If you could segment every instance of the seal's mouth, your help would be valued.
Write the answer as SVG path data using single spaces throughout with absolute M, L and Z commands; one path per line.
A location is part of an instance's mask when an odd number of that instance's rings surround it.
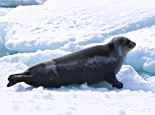
M 133 49 L 136 45 L 136 43 L 131 41 L 129 44 L 129 48 Z

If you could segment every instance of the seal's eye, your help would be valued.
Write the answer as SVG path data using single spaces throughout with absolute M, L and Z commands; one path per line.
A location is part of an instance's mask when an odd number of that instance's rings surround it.
M 129 42 L 131 41 L 127 41 L 127 44 L 131 43 Z
M 123 44 L 125 42 L 124 39 L 120 39 L 119 42 L 119 44 Z

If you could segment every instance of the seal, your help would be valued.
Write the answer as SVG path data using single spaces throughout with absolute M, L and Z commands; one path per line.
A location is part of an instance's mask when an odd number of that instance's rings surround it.
M 106 81 L 112 85 L 114 87 L 119 88 L 119 89 L 123 87 L 123 83 L 119 82 L 116 78 L 116 75 L 119 71 L 126 57 L 128 52 L 133 49 L 136 45 L 137 44 L 133 42 L 127 38 L 126 37 L 118 36 L 119 37 L 114 37 L 110 42 L 104 45 L 99 45 L 80 50 L 64 56 L 42 62 L 31 67 L 26 70 L 25 72 L 17 74 L 10 75 L 8 79 L 9 83 L 8 82 L 7 87 L 13 86 L 15 84 L 19 82 L 25 82 L 25 83 L 33 86 L 54 87 L 58 87 L 65 86 L 71 84 L 82 84 L 86 82 L 89 84 L 94 84 L 102 81 Z

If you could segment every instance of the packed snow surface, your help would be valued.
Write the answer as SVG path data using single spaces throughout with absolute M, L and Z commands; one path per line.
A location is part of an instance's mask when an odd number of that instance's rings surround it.
M 14 115 L 63 115 L 115 115 L 155 115 L 155 110 L 154 106 L 155 98 L 155 13 L 154 0 L 132 0 L 128 1 L 120 0 L 43 0 L 0 0 L 0 79 L 0 114 L 5 115 L 13 114 Z M 42 61 L 62 56 L 78 50 L 96 45 L 106 44 L 108 42 L 115 36 L 124 36 L 136 42 L 136 47 L 131 51 L 129 53 L 120 71 L 117 75 L 117 79 L 125 85 L 122 89 L 111 88 L 113 87 L 104 81 L 94 85 L 88 86 L 87 83 L 80 85 L 72 85 L 59 88 L 54 88 L 32 87 L 24 83 L 20 83 L 10 88 L 5 87 L 8 82 L 7 78 L 10 74 L 19 73 L 24 71 L 29 67 Z M 3 8 L 6 7 L 14 7 L 19 6 L 15 8 Z

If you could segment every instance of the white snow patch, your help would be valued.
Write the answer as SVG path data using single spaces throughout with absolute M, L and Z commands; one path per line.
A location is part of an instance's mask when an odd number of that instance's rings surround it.
M 142 29 L 132 32 L 127 33 L 126 35 L 134 41 L 135 41 L 137 45 L 136 48 L 129 53 L 126 60 L 126 63 L 132 65 L 135 69 L 140 71 L 144 71 L 144 70 L 148 72 L 155 73 L 155 60 L 154 62 L 155 56 L 155 48 L 154 46 L 155 42 L 154 38 L 155 38 L 154 30 L 155 32 L 155 27 L 153 24 L 153 26 L 146 28 Z
M 149 82 L 144 80 L 145 79 L 138 75 L 138 73 L 129 65 L 125 65 L 127 66 L 122 66 L 122 68 L 118 74 L 117 75 L 117 79 L 122 82 L 124 83 L 123 89 L 138 90 L 140 90 L 149 91 L 154 89 L 152 88 L 150 83 Z
M 67 52 L 62 50 L 45 50 L 43 51 L 39 50 L 33 53 L 18 53 L 13 55 L 5 56 L 0 58 L 0 62 L 4 62 L 4 61 L 13 63 L 16 62 L 21 62 L 28 66 L 31 66 L 43 61 L 49 60 L 54 58 L 59 57 L 63 55 L 65 55 L 71 52 Z
M 126 112 L 123 110 L 119 110 L 119 115 L 126 115 Z

